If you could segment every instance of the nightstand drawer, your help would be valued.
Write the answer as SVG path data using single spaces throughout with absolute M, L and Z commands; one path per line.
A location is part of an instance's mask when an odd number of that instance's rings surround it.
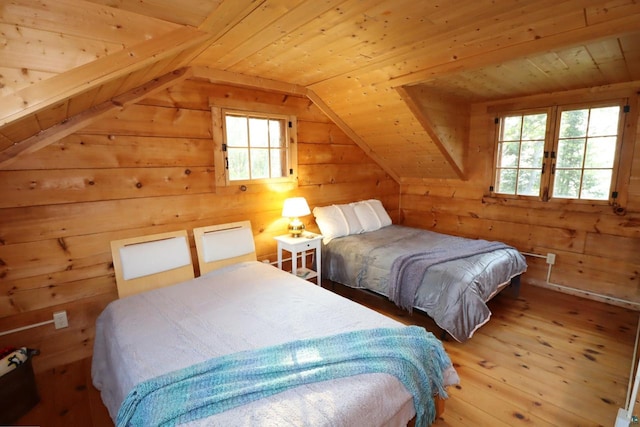
M 306 243 L 301 243 L 298 247 L 302 249 L 300 250 L 306 250 L 315 249 L 317 245 L 315 243 L 309 242 L 304 242 Z

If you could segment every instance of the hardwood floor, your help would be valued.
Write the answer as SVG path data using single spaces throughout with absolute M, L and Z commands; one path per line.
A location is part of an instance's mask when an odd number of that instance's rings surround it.
M 463 344 L 445 339 L 445 346 L 461 378 L 460 386 L 450 388 L 444 415 L 433 424 L 438 427 L 451 426 L 613 426 L 618 409 L 625 404 L 638 317 L 636 312 L 523 284 L 518 300 L 501 294 L 489 303 L 493 314 L 490 321 L 476 332 L 472 339 Z M 91 384 L 89 358 L 81 361 L 38 374 L 36 378 L 42 401 L 16 424 L 22 425 L 103 427 L 112 425 L 98 394 Z M 379 296 L 326 282 L 325 287 L 393 317 L 404 323 L 421 325 L 435 333 L 439 332 L 431 320 L 421 313 L 408 314 Z
M 16 422 L 16 425 L 26 426 L 59 427 L 113 427 L 113 424 L 100 398 L 99 393 L 91 383 L 91 360 L 87 358 L 71 364 L 61 366 L 36 374 L 36 382 L 40 397 L 40 403 Z
M 506 294 L 500 294 L 489 303 L 493 314 L 491 320 L 476 332 L 472 339 L 462 344 L 448 339 L 444 344 L 461 378 L 460 386 L 450 389 L 445 411 L 442 417 L 436 421 L 435 426 L 512 426 L 525 425 L 548 426 L 613 426 L 619 406 L 625 407 L 628 384 L 638 319 L 636 312 L 536 287 L 523 285 L 519 297 L 514 299 Z M 439 329 L 422 313 L 407 314 L 380 297 L 334 284 L 334 291 L 385 313 L 406 324 L 419 324 L 438 335 Z

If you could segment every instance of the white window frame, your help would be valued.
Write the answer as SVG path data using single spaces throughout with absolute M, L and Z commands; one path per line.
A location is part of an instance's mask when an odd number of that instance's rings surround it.
M 264 184 L 297 183 L 298 178 L 297 153 L 297 120 L 295 116 L 291 115 L 217 107 L 212 107 L 213 133 L 215 152 L 214 151 L 215 179 L 217 186 L 226 187 L 239 185 L 244 189 L 247 185 Z M 284 122 L 284 130 L 285 168 L 288 173 L 283 177 L 264 178 L 240 180 L 230 180 L 229 175 L 228 163 L 225 119 L 227 115 L 278 120 Z
M 619 99 L 559 105 L 532 109 L 526 109 L 515 111 L 506 111 L 496 117 L 495 122 L 494 152 L 492 182 L 490 189 L 491 195 L 507 198 L 524 199 L 522 200 L 561 201 L 575 203 L 604 204 L 617 205 L 619 196 L 619 178 L 624 172 L 621 168 L 623 153 L 622 149 L 625 136 L 624 132 L 629 114 L 629 99 Z M 565 197 L 553 197 L 553 189 L 556 163 L 555 155 L 558 150 L 561 114 L 564 111 L 591 108 L 607 107 L 608 106 L 620 106 L 620 112 L 614 162 L 611 181 L 607 200 Z M 547 114 L 544 149 L 542 163 L 542 175 L 540 179 L 540 192 L 536 195 L 528 195 L 503 193 L 497 192 L 497 186 L 499 166 L 498 161 L 500 137 L 502 122 L 504 118 L 519 115 L 537 114 L 542 112 Z

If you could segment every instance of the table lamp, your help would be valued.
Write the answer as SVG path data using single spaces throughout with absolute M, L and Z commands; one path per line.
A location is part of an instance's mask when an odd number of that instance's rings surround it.
M 291 198 L 285 199 L 281 216 L 290 218 L 288 229 L 292 237 L 299 237 L 303 232 L 305 227 L 298 217 L 309 215 L 311 212 L 309 207 L 304 197 L 295 197 Z

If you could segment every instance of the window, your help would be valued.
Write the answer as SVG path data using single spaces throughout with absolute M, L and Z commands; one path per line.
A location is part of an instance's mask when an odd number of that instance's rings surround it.
M 224 177 L 224 184 L 282 182 L 290 181 L 295 178 L 295 167 L 296 155 L 294 142 L 295 138 L 295 118 L 289 116 L 228 110 L 218 110 L 221 116 L 222 140 L 221 148 L 223 164 L 215 167 L 223 166 L 225 172 Z M 214 118 L 217 112 L 213 108 Z M 216 133 L 214 129 L 214 139 Z
M 563 106 L 519 113 L 509 113 L 495 120 L 498 127 L 493 191 L 499 194 L 540 198 L 545 201 L 551 198 L 560 199 L 574 199 L 596 201 L 609 201 L 614 195 L 624 119 L 625 108 L 621 102 L 607 104 L 584 106 Z

